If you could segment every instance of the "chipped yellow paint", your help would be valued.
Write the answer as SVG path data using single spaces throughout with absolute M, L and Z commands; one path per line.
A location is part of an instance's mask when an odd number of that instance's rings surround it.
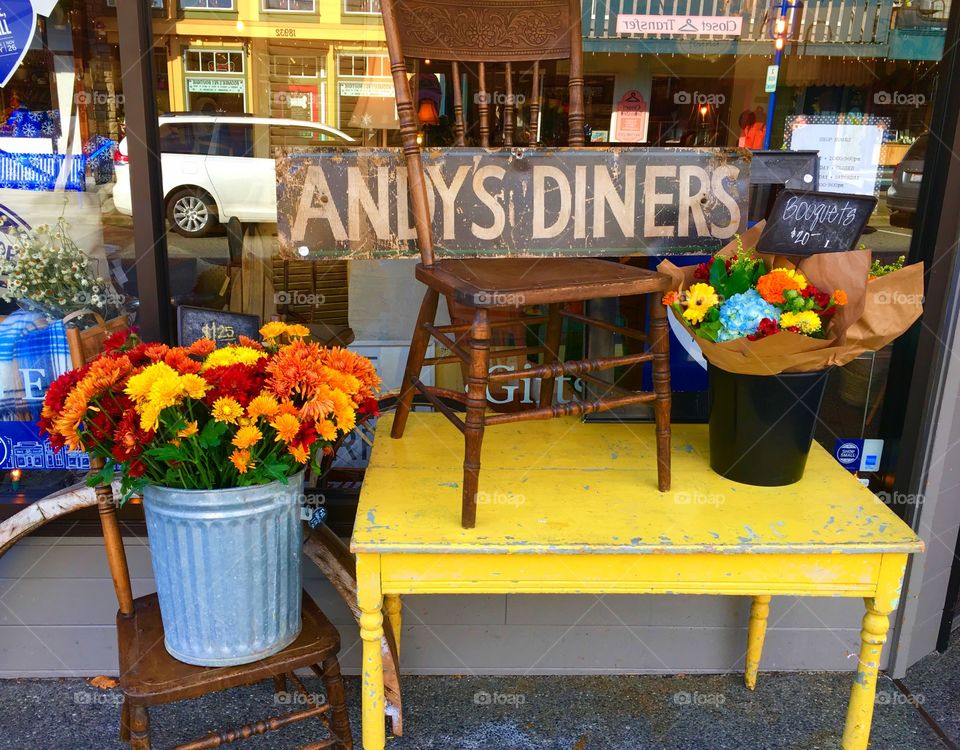
M 417 413 L 410 418 L 403 439 L 389 440 L 390 414 L 380 419 L 370 467 L 365 476 L 352 543 L 353 551 L 437 553 L 572 553 L 597 552 L 602 554 L 784 552 L 913 552 L 922 549 L 919 538 L 871 492 L 857 482 L 821 447 L 814 445 L 803 480 L 787 487 L 754 487 L 724 479 L 709 469 L 706 425 L 672 425 L 672 490 L 661 494 L 656 488 L 654 425 L 581 423 L 577 418 L 499 425 L 486 431 L 483 446 L 476 529 L 463 529 L 460 524 L 463 447 L 461 434 L 440 414 Z
M 812 450 L 804 479 L 793 486 L 774 488 L 753 487 L 725 480 L 708 469 L 706 426 L 673 425 L 673 491 L 657 492 L 653 425 L 585 424 L 573 418 L 503 425 L 488 430 L 484 440 L 477 527 L 464 530 L 459 523 L 462 438 L 442 415 L 413 413 L 402 440 L 389 439 L 391 416 L 382 417 L 363 487 L 351 547 L 357 555 L 362 637 L 364 641 L 363 736 L 366 750 L 382 750 L 385 740 L 379 643 L 384 595 L 391 629 L 400 634 L 400 594 L 537 593 L 672 593 L 752 596 L 745 681 L 753 689 L 759 669 L 771 595 L 863 597 L 867 604 L 859 666 L 852 692 L 843 749 L 862 750 L 867 747 L 880 651 L 885 639 L 887 615 L 896 608 L 907 554 L 923 550 L 914 532 L 817 445 Z

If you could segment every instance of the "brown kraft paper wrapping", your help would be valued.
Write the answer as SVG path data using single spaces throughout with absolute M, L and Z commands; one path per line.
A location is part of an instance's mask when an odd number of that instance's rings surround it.
M 848 304 L 840 308 L 828 325 L 826 339 L 816 339 L 786 330 L 753 342 L 745 338 L 719 343 L 697 336 L 685 320 L 679 321 L 690 331 L 709 363 L 729 372 L 754 375 L 773 375 L 782 373 L 815 371 L 846 364 L 865 352 L 879 350 L 905 332 L 921 316 L 923 296 L 923 263 L 915 264 L 868 282 L 871 254 L 869 250 L 814 254 L 803 259 L 759 253 L 769 269 L 779 267 L 797 267 L 815 287 L 829 293 L 842 288 L 848 295 Z M 695 266 L 679 267 L 664 259 L 656 269 L 673 280 L 673 289 L 679 291 L 693 285 Z M 765 222 L 760 222 L 740 236 L 745 249 L 754 249 Z M 734 255 L 738 249 L 735 239 L 717 254 L 724 256 Z

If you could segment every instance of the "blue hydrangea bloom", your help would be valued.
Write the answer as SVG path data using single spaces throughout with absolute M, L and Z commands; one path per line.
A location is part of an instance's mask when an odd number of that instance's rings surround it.
M 722 327 L 718 334 L 718 341 L 723 342 L 747 336 L 756 332 L 762 319 L 768 318 L 779 322 L 780 311 L 777 307 L 765 301 L 755 289 L 751 288 L 742 293 L 733 295 L 722 303 L 719 312 L 719 317 Z

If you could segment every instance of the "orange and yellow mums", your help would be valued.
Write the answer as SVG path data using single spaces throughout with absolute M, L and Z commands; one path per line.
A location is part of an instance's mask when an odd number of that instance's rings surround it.
M 202 340 L 184 348 L 142 343 L 133 331 L 124 331 L 107 339 L 105 352 L 83 367 L 67 373 L 52 384 L 45 399 L 40 424 L 57 450 L 65 446 L 105 459 L 110 473 L 115 462 L 123 464 L 125 497 L 149 483 L 186 489 L 208 489 L 266 483 L 293 475 L 322 452 L 327 454 L 335 443 L 360 420 L 375 413 L 380 381 L 370 360 L 342 348 L 328 349 L 306 340 L 309 332 L 304 326 L 270 322 L 261 329 L 262 343 L 246 339 L 218 350 L 212 341 Z

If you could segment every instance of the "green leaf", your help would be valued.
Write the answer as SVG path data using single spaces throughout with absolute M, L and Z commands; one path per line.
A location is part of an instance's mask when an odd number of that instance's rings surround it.
M 219 444 L 221 438 L 230 426 L 226 423 L 210 420 L 203 428 L 200 432 L 198 438 L 199 444 L 203 447 L 213 447 Z
M 180 447 L 171 445 L 163 445 L 147 449 L 144 453 L 151 458 L 155 458 L 162 461 L 182 461 L 186 458 Z
M 108 484 L 112 482 L 115 474 L 114 463 L 113 459 L 108 459 L 101 470 L 95 474 L 89 476 L 86 481 L 88 486 L 93 487 L 103 484 Z
M 724 259 L 715 257 L 710 266 L 709 275 L 709 279 L 710 283 L 718 293 L 726 297 L 726 284 L 728 276 Z
M 734 272 L 728 277 L 727 288 L 724 294 L 726 299 L 733 295 L 743 293 L 752 286 L 750 275 L 747 269 L 741 267 L 734 270 Z

